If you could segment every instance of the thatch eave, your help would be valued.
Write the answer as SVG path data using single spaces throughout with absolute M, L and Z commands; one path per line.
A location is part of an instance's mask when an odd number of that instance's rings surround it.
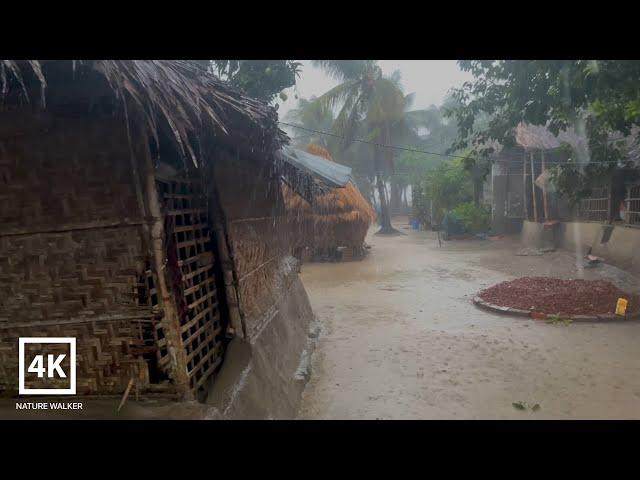
M 21 97 L 24 101 L 32 104 L 38 102 L 40 108 L 47 109 L 47 93 L 62 83 L 81 79 L 96 73 L 105 81 L 110 91 L 122 105 L 128 117 L 144 121 L 149 131 L 156 136 L 161 126 L 168 130 L 183 154 L 192 158 L 196 164 L 197 147 L 192 139 L 208 135 L 227 145 L 241 145 L 244 150 L 267 154 L 271 154 L 289 142 L 284 132 L 277 127 L 278 115 L 274 108 L 245 95 L 192 62 L 183 60 L 67 60 L 63 61 L 43 60 L 0 60 L 0 90 L 3 103 L 10 96 L 15 99 Z M 41 93 L 34 98 L 33 92 L 37 90 Z M 51 78 L 65 75 L 62 79 Z

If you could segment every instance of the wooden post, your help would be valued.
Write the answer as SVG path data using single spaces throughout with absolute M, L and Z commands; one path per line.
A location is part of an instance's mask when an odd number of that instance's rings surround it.
M 531 173 L 532 195 L 532 201 L 534 216 L 534 221 L 538 223 L 537 204 L 536 198 L 535 181 L 535 173 L 534 158 L 534 154 L 532 150 L 530 153 Z
M 529 221 L 529 214 L 527 196 L 527 183 L 526 179 L 527 175 L 527 165 L 526 150 L 524 150 L 523 171 L 523 199 L 524 213 L 525 221 Z
M 214 165 L 213 161 L 209 170 L 210 174 L 207 181 L 210 203 L 210 212 L 209 212 L 216 241 L 217 250 L 222 268 L 223 278 L 225 286 L 225 294 L 229 311 L 229 317 L 230 325 L 233 330 L 233 334 L 239 338 L 246 339 L 247 335 L 246 328 L 240 307 L 240 301 L 237 287 L 238 281 L 229 244 L 229 240 L 226 227 L 226 219 L 222 208 L 220 196 L 217 185 L 218 178 L 216 177 Z
M 179 394 L 185 400 L 193 400 L 193 393 L 190 388 L 187 366 L 187 359 L 181 336 L 181 331 L 176 301 L 167 281 L 165 268 L 166 262 L 166 249 L 164 243 L 165 234 L 164 227 L 164 220 L 157 191 L 155 171 L 146 135 L 142 135 L 142 141 L 145 160 L 146 178 L 146 191 L 149 210 L 151 218 L 151 237 L 154 267 L 156 274 L 159 297 L 163 311 L 163 322 L 172 368 L 172 378 Z
M 543 196 L 543 204 L 544 216 L 544 220 L 546 223 L 549 219 L 549 215 L 547 197 L 546 185 L 544 183 L 542 188 Z M 544 150 L 541 150 L 541 163 L 542 173 L 546 172 L 546 168 Z

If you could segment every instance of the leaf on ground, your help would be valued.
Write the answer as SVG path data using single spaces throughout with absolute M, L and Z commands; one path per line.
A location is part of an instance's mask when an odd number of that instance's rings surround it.
M 548 318 L 546 322 L 547 323 L 556 325 L 561 324 L 565 326 L 566 326 L 570 325 L 573 321 L 572 319 L 566 318 L 562 318 L 557 316 L 553 316 L 555 317 Z

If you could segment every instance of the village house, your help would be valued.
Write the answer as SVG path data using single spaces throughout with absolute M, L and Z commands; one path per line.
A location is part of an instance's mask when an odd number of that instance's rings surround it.
M 491 229 L 494 234 L 521 234 L 525 244 L 533 246 L 559 246 L 602 255 L 613 263 L 632 269 L 640 269 L 640 261 L 634 253 L 640 248 L 640 186 L 636 180 L 629 181 L 629 172 L 623 169 L 617 169 L 613 176 L 592 187 L 590 195 L 581 199 L 574 205 L 556 191 L 549 175 L 551 167 L 568 162 L 588 162 L 587 158 L 574 158 L 562 147 L 564 143 L 571 146 L 577 157 L 588 155 L 587 139 L 571 131 L 565 131 L 556 136 L 544 127 L 521 124 L 515 130 L 515 145 L 511 147 L 496 146 L 490 174 L 485 181 L 483 199 L 491 211 Z M 611 135 L 610 141 L 621 141 L 625 143 L 627 161 L 640 166 L 640 150 L 631 137 L 625 138 L 620 135 Z
M 77 341 L 77 394 L 119 395 L 132 385 L 141 394 L 186 399 L 220 398 L 220 408 L 230 417 L 243 415 L 241 410 L 252 409 L 257 416 L 291 416 L 302 387 L 293 380 L 308 342 L 307 335 L 313 316 L 290 251 L 290 238 L 280 185 L 284 178 L 294 190 L 311 197 L 322 176 L 314 178 L 276 154 L 289 140 L 278 128 L 276 110 L 240 93 L 190 61 L 12 61 L 0 61 L 2 88 L 0 121 L 0 394 L 13 395 L 18 387 L 18 337 L 75 337 Z M 234 386 L 234 398 L 214 392 L 217 377 Z

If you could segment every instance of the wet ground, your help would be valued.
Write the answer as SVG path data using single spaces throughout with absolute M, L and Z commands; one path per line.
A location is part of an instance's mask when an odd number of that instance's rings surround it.
M 312 372 L 298 417 L 316 419 L 625 419 L 640 418 L 640 322 L 549 324 L 544 321 L 503 316 L 477 309 L 470 301 L 476 292 L 492 284 L 521 276 L 544 275 L 566 278 L 608 279 L 626 291 L 640 291 L 639 280 L 607 264 L 585 270 L 570 252 L 552 252 L 537 256 L 518 256 L 521 245 L 512 239 L 448 241 L 439 247 L 435 232 L 411 232 L 405 222 L 395 226 L 407 235 L 386 237 L 369 235 L 368 241 L 373 247 L 365 261 L 336 264 L 305 264 L 302 269 L 302 279 L 323 330 L 312 361 Z M 513 407 L 523 401 L 524 411 Z M 526 408 L 538 404 L 540 409 Z

